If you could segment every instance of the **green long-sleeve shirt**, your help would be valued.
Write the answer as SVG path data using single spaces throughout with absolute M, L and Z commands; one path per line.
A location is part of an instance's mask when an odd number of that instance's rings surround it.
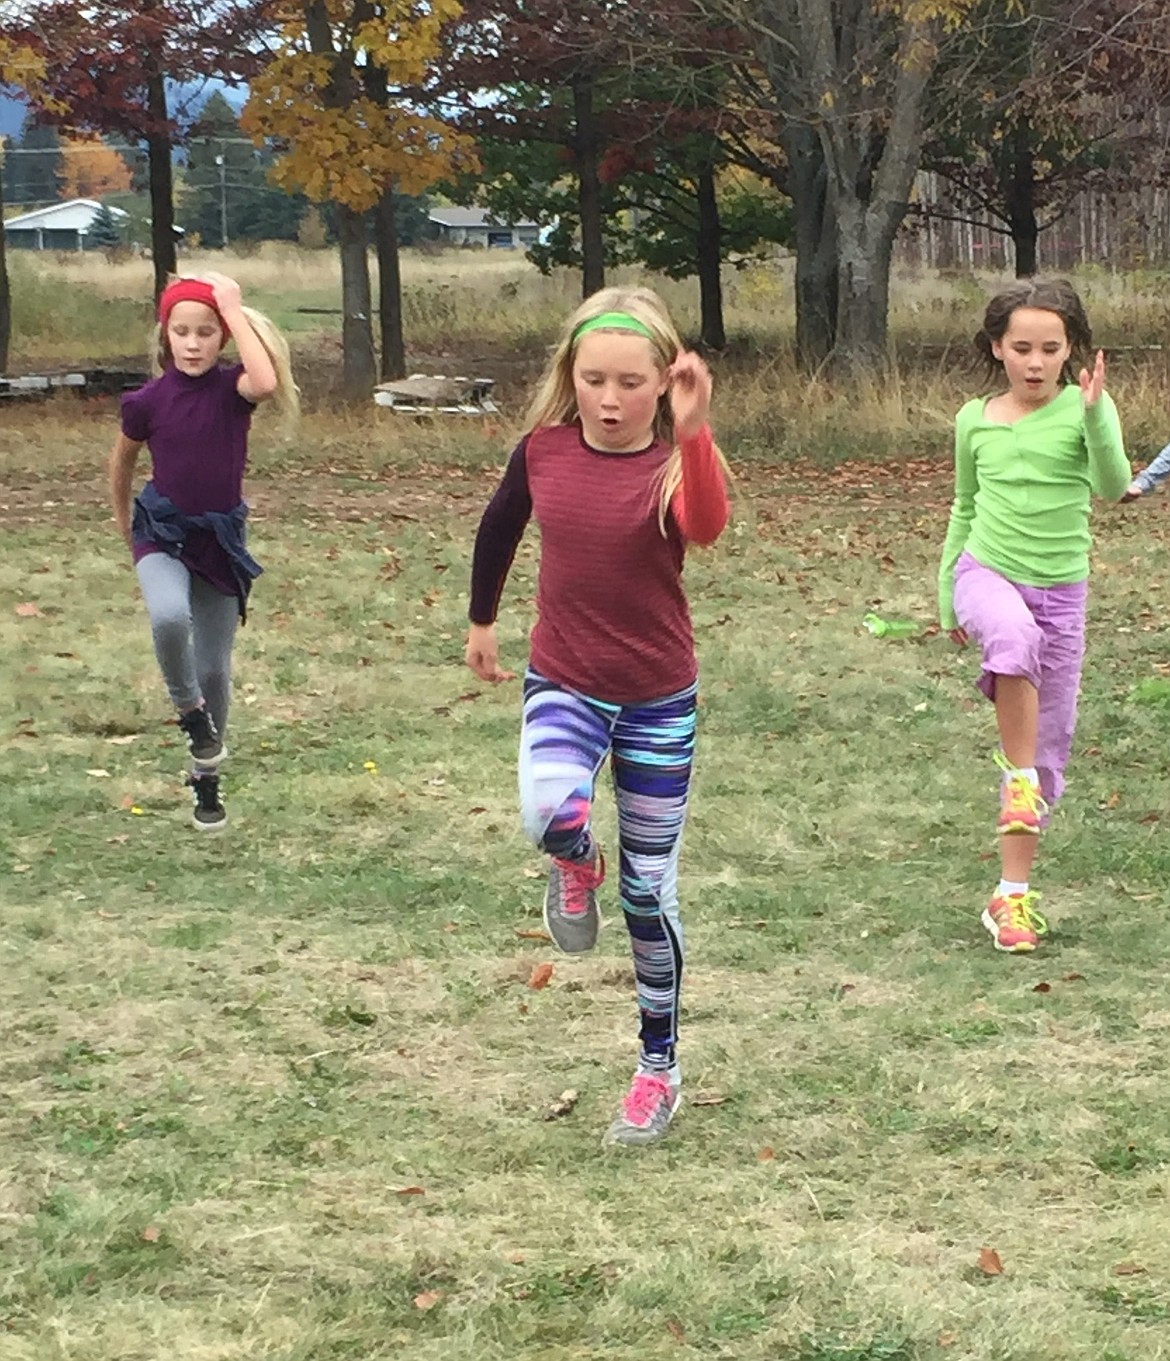
M 974 399 L 963 406 L 957 415 L 955 441 L 955 494 L 939 572 L 939 620 L 944 631 L 957 627 L 953 604 L 953 580 L 955 564 L 965 548 L 980 562 L 1016 583 L 1040 587 L 1078 582 L 1088 576 L 1091 539 L 1088 527 L 1091 494 L 1115 500 L 1124 495 L 1131 477 L 1116 406 L 1106 392 L 1093 407 L 1085 409 L 1079 385 L 1066 385 L 1052 401 L 1009 425 L 985 417 L 986 398 Z

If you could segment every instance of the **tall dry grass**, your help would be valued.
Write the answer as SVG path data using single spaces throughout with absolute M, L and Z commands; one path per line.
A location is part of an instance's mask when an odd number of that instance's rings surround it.
M 722 436 L 741 456 L 773 460 L 802 456 L 830 465 L 849 457 L 884 458 L 946 452 L 954 409 L 988 382 L 973 366 L 970 342 L 987 299 L 1008 278 L 992 274 L 950 276 L 898 269 L 892 279 L 890 325 L 893 365 L 883 379 L 849 383 L 803 372 L 793 361 L 794 291 L 791 260 L 726 270 L 723 293 L 730 348 L 716 362 Z M 579 300 L 579 275 L 569 270 L 543 276 L 517 253 L 480 251 L 412 252 L 403 253 L 403 301 L 409 365 L 424 372 L 481 372 L 496 379 L 503 438 L 512 435 L 556 330 Z M 34 365 L 144 354 L 150 319 L 151 265 L 143 259 L 109 261 L 99 255 L 17 255 L 11 257 L 14 293 L 13 372 Z M 311 410 L 334 392 L 340 368 L 340 271 L 337 253 L 271 242 L 251 253 L 192 252 L 181 259 L 184 273 L 218 269 L 238 278 L 249 301 L 273 317 L 292 339 Z M 1135 457 L 1140 462 L 1170 438 L 1165 392 L 1170 371 L 1162 341 L 1170 330 L 1170 296 L 1153 273 L 1119 275 L 1091 268 L 1076 275 L 1100 343 L 1109 352 L 1110 386 L 1121 406 Z M 466 425 L 458 432 L 405 426 L 372 413 L 361 440 L 377 463 L 399 455 L 450 457 L 452 440 L 480 446 Z M 693 282 L 653 278 L 686 335 L 698 332 L 698 294 Z M 622 269 L 610 274 L 616 282 L 646 279 L 638 270 Z

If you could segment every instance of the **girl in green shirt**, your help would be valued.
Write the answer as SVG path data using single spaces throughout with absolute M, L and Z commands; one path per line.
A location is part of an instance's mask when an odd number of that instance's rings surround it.
M 976 343 L 992 374 L 1003 374 L 1007 390 L 968 402 L 956 416 L 956 490 L 939 573 L 940 624 L 960 647 L 973 639 L 983 652 L 979 688 L 995 703 L 1001 746 L 996 758 L 1003 771 L 999 817 L 1001 880 L 981 918 L 999 950 L 1031 952 L 1047 928 L 1029 883 L 1039 835 L 1061 793 L 1075 726 L 1083 653 L 1090 538 L 1088 526 L 1091 495 L 1120 500 L 1131 479 L 1116 407 L 1104 388 L 1104 354 L 1074 379 L 1073 358 L 1091 352 L 1091 331 L 1081 300 L 1067 281 L 1023 280 L 1000 293 L 989 304 Z

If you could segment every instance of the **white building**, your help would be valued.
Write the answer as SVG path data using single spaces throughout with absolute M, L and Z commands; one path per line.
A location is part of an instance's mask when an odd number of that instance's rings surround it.
M 7 219 L 3 225 L 8 247 L 60 251 L 80 251 L 87 248 L 86 238 L 102 205 L 94 199 L 79 198 L 50 206 Z M 129 215 L 123 210 L 110 205 L 109 211 L 116 219 L 123 220 Z
M 453 245 L 492 248 L 526 248 L 539 242 L 541 228 L 537 223 L 526 220 L 502 224 L 484 208 L 441 207 L 430 210 L 429 220 L 439 240 Z

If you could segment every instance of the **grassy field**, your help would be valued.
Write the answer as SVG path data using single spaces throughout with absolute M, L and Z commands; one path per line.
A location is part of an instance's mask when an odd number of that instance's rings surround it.
M 891 644 L 860 629 L 866 609 L 930 621 L 934 564 L 949 495 L 944 436 L 933 462 L 780 467 L 739 459 L 735 522 L 720 546 L 688 563 L 704 681 L 697 791 L 682 873 L 689 951 L 682 1052 L 688 1100 L 663 1146 L 636 1154 L 599 1146 L 636 1054 L 636 1017 L 625 933 L 611 924 L 595 956 L 566 961 L 538 938 L 542 863 L 520 838 L 514 804 L 517 689 L 482 690 L 460 665 L 469 541 L 501 460 L 498 441 L 311 416 L 296 447 L 256 440 L 254 549 L 268 568 L 240 643 L 228 789 L 232 827 L 219 839 L 189 829 L 180 763 L 131 570 L 109 527 L 99 472 L 114 414 L 62 405 L 4 417 L 0 631 L 0 1355 L 7 1361 L 352 1361 L 404 1355 L 414 1361 L 641 1361 L 703 1355 L 746 1361 L 1144 1361 L 1170 1355 L 1166 990 L 1170 699 L 1161 554 L 1170 544 L 1166 502 L 1101 510 L 1084 706 L 1069 790 L 1037 875 L 1054 934 L 1034 959 L 996 956 L 977 920 L 994 875 L 992 715 L 972 691 L 973 663 L 938 638 Z M 508 661 L 522 662 L 535 556 L 529 543 L 518 560 L 502 627 Z M 565 1088 L 581 1095 L 564 1119 L 543 1118 Z M 527 986 L 535 964 L 555 965 L 548 988 Z M 612 803 L 601 798 L 600 834 L 613 843 Z

